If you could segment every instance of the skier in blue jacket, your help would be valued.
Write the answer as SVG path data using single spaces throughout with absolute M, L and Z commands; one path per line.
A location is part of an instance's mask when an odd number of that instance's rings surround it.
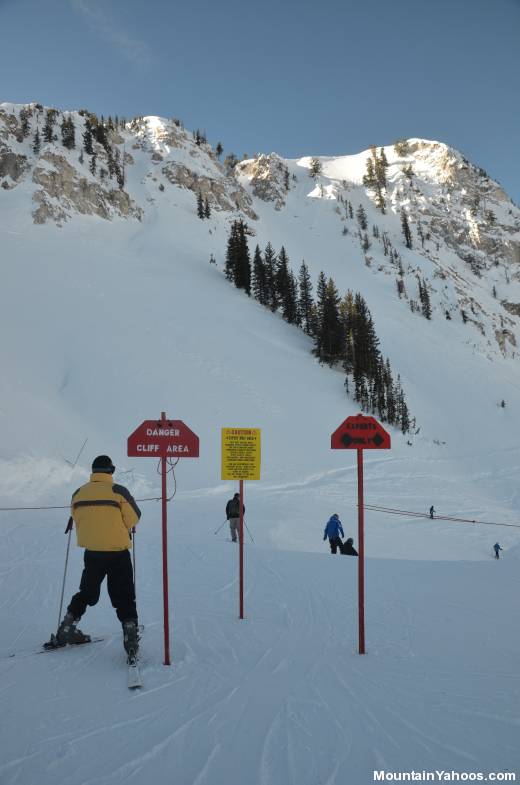
M 332 554 L 336 554 L 338 548 L 343 544 L 339 535 L 344 536 L 344 532 L 338 514 L 333 514 L 327 523 L 324 532 L 323 540 L 329 539 L 330 546 Z

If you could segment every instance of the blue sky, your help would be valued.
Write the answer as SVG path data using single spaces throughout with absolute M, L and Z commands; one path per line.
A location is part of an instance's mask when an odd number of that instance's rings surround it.
M 275 151 L 286 157 L 356 153 L 370 145 L 391 144 L 396 138 L 417 136 L 451 143 L 498 180 L 520 204 L 520 0 L 320 0 L 265 0 L 261 3 L 242 0 L 183 2 L 169 0 L 0 0 L 0 100 L 24 103 L 32 100 L 65 109 L 88 108 L 100 114 L 126 116 L 149 114 L 181 118 L 188 129 L 205 128 L 209 141 L 237 154 Z

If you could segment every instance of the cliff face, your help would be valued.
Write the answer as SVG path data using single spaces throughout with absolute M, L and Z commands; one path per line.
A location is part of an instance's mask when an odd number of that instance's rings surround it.
M 5 190 L 11 190 L 22 184 L 30 185 L 33 221 L 40 224 L 52 221 L 59 226 L 76 214 L 97 216 L 106 220 L 117 218 L 141 220 L 153 199 L 157 189 L 164 191 L 173 187 L 193 191 L 195 201 L 199 194 L 208 202 L 210 210 L 229 212 L 239 210 L 252 221 L 256 218 L 250 197 L 222 167 L 207 143 L 198 144 L 177 122 L 152 117 L 134 121 L 123 128 L 119 125 L 106 126 L 103 133 L 96 134 L 97 119 L 85 112 L 60 112 L 46 109 L 36 104 L 22 107 L 2 103 L 0 110 L 0 186 Z M 72 122 L 74 129 L 74 145 L 63 145 L 63 122 Z M 51 141 L 45 141 L 44 129 L 50 110 L 52 115 Z M 90 128 L 93 132 L 90 154 L 85 149 L 85 136 Z M 37 132 L 40 142 L 35 142 Z

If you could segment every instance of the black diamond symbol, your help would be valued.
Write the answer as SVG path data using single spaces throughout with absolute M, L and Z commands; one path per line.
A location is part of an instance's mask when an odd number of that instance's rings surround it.
M 349 447 L 353 440 L 352 439 L 348 433 L 345 433 L 341 438 L 342 443 L 345 447 Z
M 384 442 L 384 440 L 382 436 L 378 433 L 376 433 L 372 440 L 374 444 L 378 447 Z

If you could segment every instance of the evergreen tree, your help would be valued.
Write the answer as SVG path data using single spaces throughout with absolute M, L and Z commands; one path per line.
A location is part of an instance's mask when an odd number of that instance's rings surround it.
M 404 157 L 408 155 L 410 151 L 408 141 L 405 139 L 399 139 L 394 144 L 394 150 L 396 154 L 400 157 Z
M 230 235 L 228 239 L 225 263 L 225 275 L 228 280 L 235 282 L 238 256 L 238 222 L 234 221 L 230 230 Z
M 323 271 L 320 271 L 317 282 L 316 291 L 316 305 L 315 309 L 316 327 L 321 323 L 322 319 L 322 308 L 325 298 L 326 289 L 327 285 L 327 280 Z
M 299 319 L 305 333 L 308 335 L 313 335 L 313 326 L 314 314 L 312 294 L 312 284 L 308 268 L 304 260 L 300 267 L 298 282 L 299 286 L 298 308 L 299 314 Z
M 289 282 L 290 308 L 290 314 L 289 322 L 300 327 L 302 326 L 302 321 L 299 310 L 298 291 L 298 282 L 294 273 L 291 268 L 289 271 Z
M 413 247 L 412 242 L 412 237 L 410 227 L 406 213 L 403 209 L 401 212 L 401 225 L 406 247 L 410 249 Z
M 224 149 L 221 143 L 219 141 L 216 146 L 215 151 L 217 158 L 220 159 L 220 157 L 222 154 Z
M 211 215 L 211 211 L 209 203 L 207 196 L 204 201 L 204 218 L 209 219 Z
M 359 206 L 356 212 L 356 217 L 360 227 L 364 231 L 366 231 L 368 225 L 367 222 L 367 218 L 366 213 L 362 205 Z
M 425 281 L 418 278 L 419 297 L 421 304 L 421 309 L 423 316 L 429 320 L 431 319 L 432 312 L 428 289 Z
M 197 214 L 199 218 L 203 220 L 205 216 L 204 215 L 204 205 L 202 195 L 200 191 L 198 192 L 197 201 Z
M 352 219 L 353 219 L 354 216 L 353 209 L 351 202 L 349 200 L 348 204 L 348 208 L 349 218 Z
M 30 127 L 29 118 L 30 114 L 29 111 L 24 108 L 22 108 L 20 112 L 21 133 L 22 139 L 26 139 L 30 132 Z
M 238 253 L 236 270 L 235 285 L 239 288 L 244 289 L 247 295 L 250 296 L 251 288 L 251 265 L 246 233 L 246 226 L 241 219 L 238 223 L 238 230 L 237 234 L 238 240 Z
M 377 182 L 375 188 L 376 193 L 375 196 L 375 204 L 378 209 L 384 214 L 386 213 L 386 201 L 383 195 L 382 188 L 379 182 Z
M 92 131 L 93 136 L 97 142 L 103 146 L 107 152 L 110 150 L 110 146 L 107 135 L 105 126 L 104 127 L 103 121 L 93 126 Z
M 337 289 L 333 280 L 329 278 L 325 286 L 322 301 L 318 303 L 319 318 L 316 335 L 316 353 L 320 360 L 332 367 L 344 356 L 344 334 L 342 322 L 340 316 L 340 300 Z
M 275 312 L 279 305 L 276 284 L 276 263 L 277 259 L 276 254 L 269 241 L 264 252 L 265 277 L 266 281 L 266 303 L 271 311 Z
M 48 143 L 54 142 L 56 138 L 53 132 L 53 129 L 57 114 L 57 110 L 53 109 L 48 109 L 46 114 L 46 118 L 43 133 L 43 140 Z
M 282 246 L 277 259 L 275 278 L 275 282 L 277 297 L 282 309 L 283 318 L 290 323 L 297 323 L 297 298 L 296 287 L 294 278 L 291 274 L 288 257 L 284 247 Z
M 89 166 L 91 174 L 95 177 L 96 171 L 96 161 L 97 157 L 95 154 L 91 156 L 90 166 Z
M 41 142 L 38 128 L 37 128 L 35 133 L 32 150 L 35 155 L 39 155 L 41 147 Z
M 234 153 L 230 153 L 224 160 L 224 166 L 228 175 L 232 175 L 234 168 L 238 162 L 238 158 Z
M 376 177 L 375 175 L 373 159 L 369 157 L 366 160 L 366 172 L 362 180 L 364 185 L 369 188 L 373 188 L 376 183 Z
M 379 341 L 376 334 L 372 317 L 364 299 L 360 294 L 357 294 L 355 300 L 355 309 L 357 317 L 356 330 L 357 355 L 360 366 L 369 377 L 373 376 L 379 355 Z
M 355 315 L 354 300 L 352 292 L 349 289 L 340 304 L 340 315 L 345 343 L 344 350 L 344 362 L 343 366 L 347 374 L 345 385 L 348 390 L 348 374 L 352 373 L 354 365 L 354 356 L 355 352 L 354 341 L 354 334 L 353 327 Z
M 314 178 L 321 173 L 322 169 L 321 163 L 319 159 L 315 157 L 313 157 L 310 162 L 309 173 L 310 177 Z
M 262 305 L 265 306 L 269 304 L 266 280 L 266 272 L 264 263 L 259 246 L 257 245 L 254 252 L 252 276 L 252 290 L 254 298 Z
M 87 120 L 85 124 L 85 130 L 83 134 L 83 148 L 85 152 L 89 155 L 94 155 L 93 145 L 93 141 L 92 128 L 90 122 Z
M 61 125 L 61 130 L 62 142 L 63 146 L 69 149 L 75 148 L 75 129 L 74 124 L 72 118 L 63 118 Z
M 374 168 L 376 180 L 381 189 L 386 187 L 387 183 L 386 178 L 386 171 L 389 165 L 386 156 L 383 146 L 382 148 L 381 146 L 379 156 L 376 155 L 375 158 Z

